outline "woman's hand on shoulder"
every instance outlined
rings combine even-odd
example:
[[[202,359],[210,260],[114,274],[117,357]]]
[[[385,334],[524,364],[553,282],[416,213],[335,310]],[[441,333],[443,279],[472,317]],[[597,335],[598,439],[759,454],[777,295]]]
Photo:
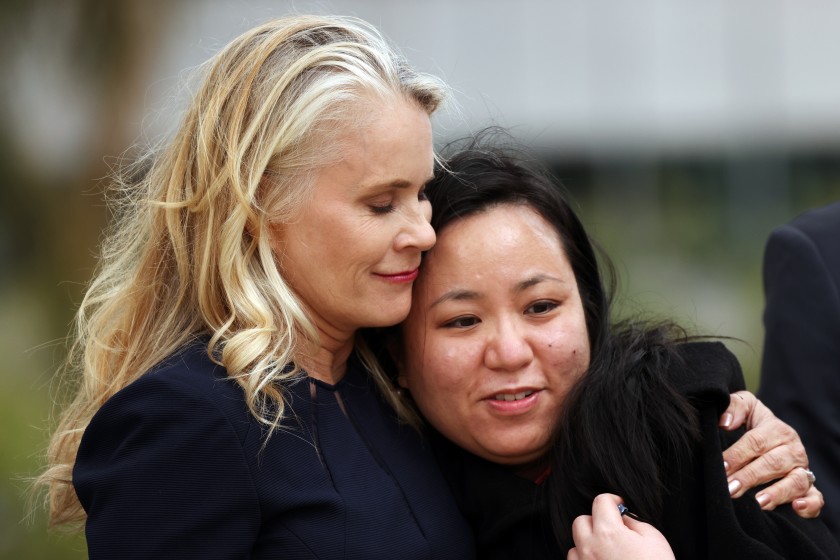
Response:
[[[775,416],[772,411],[751,393],[747,391],[740,391],[730,395],[730,404],[721,417],[720,425],[723,429],[731,431],[744,426],[748,431],[723,453],[723,457],[731,495],[739,499],[748,489],[776,479],[775,483],[760,491],[756,496],[763,510],[771,510],[782,504],[790,503],[799,516],[809,518],[818,516],[824,504],[823,495],[811,482],[808,469],[808,457],[799,435],[792,427]]]
[[[592,515],[578,516],[573,523],[572,528],[575,547],[568,552],[567,560],[609,560],[619,558],[626,560],[671,560],[675,558],[672,549],[663,535],[653,526],[621,514],[618,507],[623,501],[619,496],[611,494],[600,494],[593,500]]]

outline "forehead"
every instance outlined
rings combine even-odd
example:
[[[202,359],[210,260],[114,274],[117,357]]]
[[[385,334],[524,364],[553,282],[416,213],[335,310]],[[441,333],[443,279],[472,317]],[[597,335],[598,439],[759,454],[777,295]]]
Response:
[[[395,165],[404,165],[410,162],[394,161],[395,155],[418,159],[417,165],[433,166],[433,142],[430,116],[414,102],[403,98],[383,99],[378,105],[368,102],[361,102],[355,110],[360,116],[348,122],[340,137],[343,159],[359,159],[378,169],[386,169]]]
[[[307,154],[315,168],[325,167],[366,153],[367,158],[376,153],[375,147],[410,136],[432,144],[430,114],[413,100],[397,93],[361,92],[358,97],[340,102],[320,116],[306,134],[304,144],[314,149],[315,153]]]
[[[503,204],[453,222],[438,232],[437,244],[427,254],[423,269],[424,279],[443,289],[448,282],[468,282],[506,274],[514,277],[544,273],[568,275],[572,273],[561,239],[555,229],[536,211],[525,205]]]
[[[537,211],[527,205],[507,203],[493,206],[481,212],[454,221],[438,232],[439,238],[445,242],[449,252],[458,252],[468,257],[469,252],[461,249],[466,246],[491,252],[495,248],[502,250],[507,250],[538,242],[538,249],[561,254],[565,253],[558,233]]]
[[[316,189],[332,186],[350,196],[369,189],[397,185],[407,186],[425,183],[432,175],[434,162],[432,136],[430,119],[423,109],[408,101],[397,99],[376,107],[367,102],[363,102],[353,109],[365,117],[342,125],[336,123],[337,129],[324,145],[329,155],[313,173]]]

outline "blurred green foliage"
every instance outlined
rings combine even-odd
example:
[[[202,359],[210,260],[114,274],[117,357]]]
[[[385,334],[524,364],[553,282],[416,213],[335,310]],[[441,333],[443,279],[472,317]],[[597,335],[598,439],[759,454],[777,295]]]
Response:
[[[31,508],[27,498],[30,479],[41,467],[48,436],[49,418],[52,407],[52,390],[53,373],[63,355],[63,347],[54,343],[45,343],[45,335],[51,331],[50,321],[56,320],[53,311],[43,304],[51,298],[44,298],[38,284],[22,284],[14,285],[4,284],[0,299],[0,307],[4,310],[0,318],[0,355],[5,356],[0,365],[0,486],[0,559],[78,559],[87,557],[83,537],[51,533],[46,530],[46,517],[42,509],[30,516]]]

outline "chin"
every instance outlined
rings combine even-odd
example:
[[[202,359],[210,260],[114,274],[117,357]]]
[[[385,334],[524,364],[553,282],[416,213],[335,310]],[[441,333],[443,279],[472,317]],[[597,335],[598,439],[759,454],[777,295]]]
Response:
[[[389,305],[380,307],[379,312],[376,317],[371,317],[371,327],[385,327],[397,325],[406,319],[410,310],[410,298],[406,302],[398,301],[393,302]]]
[[[527,464],[538,460],[547,454],[549,446],[545,445],[520,446],[513,448],[506,446],[500,446],[496,448],[487,448],[483,457],[488,460],[497,463],[505,465],[514,466]]]
[[[408,315],[407,309],[405,313],[397,313],[393,311],[386,314],[384,313],[380,316],[370,318],[365,327],[372,328],[390,327],[401,323]]]
[[[508,466],[518,466],[527,464],[533,462],[542,457],[541,453],[528,454],[510,453],[504,453],[506,454],[487,457],[484,457],[492,462]]]

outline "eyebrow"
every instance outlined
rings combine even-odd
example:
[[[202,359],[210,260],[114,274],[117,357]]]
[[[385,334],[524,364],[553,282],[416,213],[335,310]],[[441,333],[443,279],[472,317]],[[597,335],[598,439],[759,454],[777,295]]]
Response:
[[[462,289],[455,289],[445,293],[434,301],[429,306],[430,309],[438,305],[448,301],[468,301],[480,299],[482,297],[480,293],[472,290]],[[516,284],[513,291],[518,294],[534,286],[544,282],[554,282],[562,284],[567,283],[562,279],[546,274],[537,274]]]
[[[479,293],[475,291],[463,289],[456,289],[447,292],[438,298],[429,305],[430,309],[438,305],[448,301],[466,301],[479,299],[481,297]]]
[[[518,283],[514,288],[514,292],[520,293],[530,288],[543,282],[554,282],[562,284],[567,283],[563,279],[546,274],[538,274]]]
[[[405,189],[410,188],[414,185],[412,182],[402,179],[395,179],[395,180],[367,185],[365,188],[369,188],[373,189],[378,188],[388,188]],[[434,179],[434,175],[429,175],[421,184],[421,186],[425,186]]]

